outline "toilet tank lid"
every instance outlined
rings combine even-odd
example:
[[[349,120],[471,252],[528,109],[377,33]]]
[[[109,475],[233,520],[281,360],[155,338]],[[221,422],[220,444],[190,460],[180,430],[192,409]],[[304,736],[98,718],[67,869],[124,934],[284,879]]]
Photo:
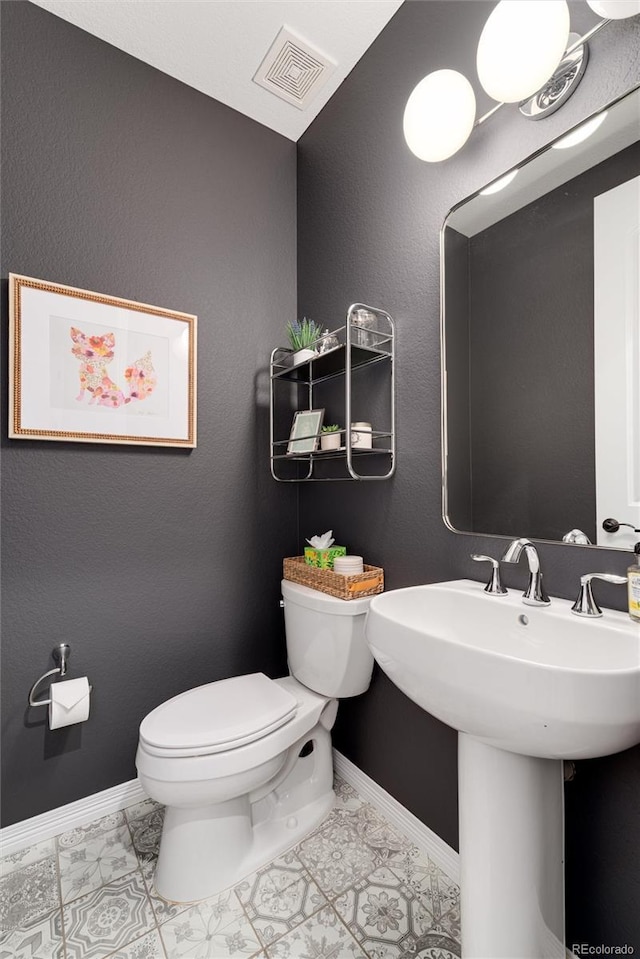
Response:
[[[305,586],[286,580],[281,580],[282,597],[307,608],[329,614],[345,616],[352,616],[364,614],[368,611],[369,605],[372,597],[363,597],[358,599],[344,600]]]
[[[209,753],[237,747],[254,741],[285,724],[296,713],[297,701],[287,690],[261,673],[254,673],[215,682],[191,689],[163,703],[146,716],[140,727],[140,739],[150,745],[167,749],[201,748]]]

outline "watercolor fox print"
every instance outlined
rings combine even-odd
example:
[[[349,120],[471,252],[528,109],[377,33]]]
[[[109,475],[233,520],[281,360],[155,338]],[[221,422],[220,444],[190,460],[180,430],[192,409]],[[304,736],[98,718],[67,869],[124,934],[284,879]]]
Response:
[[[111,380],[107,372],[107,366],[114,359],[115,333],[109,333],[102,336],[87,336],[75,327],[70,327],[70,335],[74,343],[71,352],[80,362],[79,378],[80,382],[80,392],[76,398],[79,402],[83,401],[86,391],[90,394],[89,405],[96,404],[112,408],[117,408],[134,400],[142,401],[152,393],[157,384],[157,378],[152,364],[151,351],[147,351],[144,356],[127,367],[124,374],[127,384],[128,396]]]

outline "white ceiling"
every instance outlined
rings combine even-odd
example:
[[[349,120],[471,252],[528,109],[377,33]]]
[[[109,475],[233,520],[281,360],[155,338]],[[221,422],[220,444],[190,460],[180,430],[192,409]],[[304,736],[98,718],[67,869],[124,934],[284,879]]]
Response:
[[[299,138],[401,5],[404,0],[31,0],[36,4],[92,34],[295,141]],[[338,64],[326,84],[303,110],[280,99],[254,82],[252,78],[283,24]]]

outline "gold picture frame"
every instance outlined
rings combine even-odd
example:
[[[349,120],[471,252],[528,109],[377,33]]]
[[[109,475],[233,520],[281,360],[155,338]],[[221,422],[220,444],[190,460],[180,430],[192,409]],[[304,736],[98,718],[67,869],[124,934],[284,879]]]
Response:
[[[9,438],[194,448],[196,444],[196,404],[197,316],[13,273],[9,275]]]

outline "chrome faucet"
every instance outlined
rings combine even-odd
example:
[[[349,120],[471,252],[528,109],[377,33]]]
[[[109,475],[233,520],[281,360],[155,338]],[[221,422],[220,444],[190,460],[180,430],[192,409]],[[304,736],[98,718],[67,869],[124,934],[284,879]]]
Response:
[[[520,538],[513,541],[507,548],[502,558],[502,562],[517,564],[524,552],[528,563],[529,571],[529,579],[527,587],[523,595],[523,604],[534,606],[543,606],[550,605],[550,600],[544,589],[539,558],[535,545],[529,540],[525,538]]]
[[[601,573],[590,573],[580,577],[580,591],[577,599],[570,611],[580,616],[601,617],[603,614],[593,595],[591,583],[593,579],[598,579],[617,584],[623,584],[627,583],[627,577],[613,574]]]

